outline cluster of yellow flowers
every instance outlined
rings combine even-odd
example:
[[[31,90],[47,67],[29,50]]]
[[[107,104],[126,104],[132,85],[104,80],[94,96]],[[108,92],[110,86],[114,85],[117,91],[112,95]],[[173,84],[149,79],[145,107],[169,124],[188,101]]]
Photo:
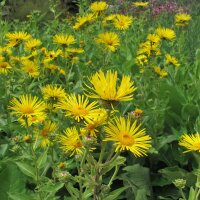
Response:
[[[145,68],[145,66],[149,66],[154,65],[156,58],[162,56],[161,49],[162,40],[169,41],[173,41],[176,37],[174,30],[168,28],[164,28],[160,27],[155,30],[155,33],[151,34],[148,34],[147,39],[147,40],[139,45],[139,49],[138,50],[136,59],[136,63],[140,68],[140,73],[144,72]],[[153,71],[161,77],[166,77],[168,74],[166,67],[166,66],[171,65],[177,67],[181,66],[177,59],[173,56],[167,53],[167,55],[165,52],[165,66],[153,66]]]
[[[127,118],[117,115],[113,107],[115,103],[133,100],[133,93],[136,89],[134,83],[129,75],[123,75],[119,84],[119,77],[117,72],[108,70],[105,74],[101,69],[89,78],[89,83],[85,83],[85,93],[81,94],[67,93],[61,84],[50,83],[40,87],[41,99],[36,96],[29,94],[25,94],[18,97],[14,97],[10,102],[9,108],[13,115],[17,116],[20,124],[26,127],[35,127],[34,131],[38,133],[37,138],[40,142],[41,146],[45,147],[51,144],[51,136],[58,132],[59,126],[49,116],[49,112],[56,112],[64,115],[68,118],[72,118],[79,125],[66,128],[63,134],[58,134],[56,139],[60,144],[62,149],[71,155],[81,153],[85,147],[85,139],[90,140],[100,136],[105,141],[112,141],[116,151],[130,150],[134,155],[139,157],[145,155],[151,146],[151,137],[146,133],[145,129],[140,129],[141,124],[129,117]],[[124,31],[130,28],[133,22],[132,16],[118,14],[106,15],[106,11],[110,6],[105,2],[101,1],[92,3],[89,8],[89,12],[84,15],[77,18],[72,27],[74,34],[68,33],[58,33],[52,37],[52,42],[56,45],[56,49],[49,49],[42,47],[42,41],[25,32],[14,32],[6,34],[6,44],[0,48],[0,74],[6,75],[11,72],[14,73],[21,73],[30,78],[40,78],[41,71],[47,75],[49,71],[59,76],[66,76],[66,68],[58,65],[58,60],[62,60],[66,63],[76,64],[79,60],[79,56],[86,51],[79,45],[75,36],[76,31],[82,28],[87,28],[88,25],[96,20],[105,28],[109,30],[99,33],[95,36],[94,41],[105,49],[111,52],[115,52],[120,45],[120,35],[109,29],[114,27],[119,32]],[[145,42],[140,44],[137,53],[136,63],[140,66],[141,72],[145,70],[145,66],[150,65],[153,59],[162,55],[161,50],[162,41],[174,41],[176,37],[174,30],[168,28],[158,27],[154,33],[148,35]],[[191,18],[189,15],[180,14],[175,16],[176,25],[181,26],[185,26]],[[165,65],[172,65],[176,67],[180,66],[178,60],[172,55],[165,53]],[[166,77],[168,73],[165,67],[153,66],[153,70],[161,77]],[[134,6],[141,7],[149,6],[147,2],[133,2]],[[143,112],[138,109],[137,111],[139,115]],[[26,134],[25,140],[31,139]]]
[[[48,100],[50,101],[58,112],[62,110],[65,116],[72,118],[79,123],[79,129],[75,126],[67,128],[64,132],[64,135],[60,134],[57,138],[63,150],[68,153],[68,152],[72,155],[75,153],[81,153],[84,146],[82,139],[85,138],[98,137],[100,133],[104,141],[114,141],[116,146],[116,151],[129,150],[136,156],[141,156],[146,155],[146,151],[151,147],[150,143],[151,137],[147,135],[145,129],[140,130],[141,124],[138,124],[137,121],[132,122],[131,118],[118,117],[111,113],[107,107],[100,107],[99,103],[95,101],[90,102],[88,97],[93,99],[96,98],[105,102],[112,104],[115,102],[125,101],[129,101],[133,99],[133,93],[136,89],[133,82],[129,76],[123,76],[120,84],[118,86],[118,77],[117,72],[108,71],[107,73],[104,73],[100,70],[89,79],[90,85],[86,85],[86,91],[85,95],[66,94],[64,90],[60,86],[52,85],[48,85],[42,88],[43,100],[39,100],[38,97],[30,95],[23,95],[18,98],[12,98],[10,108],[12,110],[12,114],[17,116],[20,123],[24,126],[31,126],[35,124],[42,123],[43,127],[39,135],[39,139],[42,138],[41,145],[44,147],[50,144],[48,135],[55,132],[57,130],[57,126],[55,123],[48,120],[44,122],[45,118],[48,118],[46,110],[47,109],[46,104]],[[106,135],[100,131],[101,126],[105,126]]]

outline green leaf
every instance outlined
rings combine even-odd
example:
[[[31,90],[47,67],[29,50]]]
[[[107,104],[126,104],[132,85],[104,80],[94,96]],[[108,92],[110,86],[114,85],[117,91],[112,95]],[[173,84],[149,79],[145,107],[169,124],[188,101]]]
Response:
[[[135,196],[136,199],[137,195],[139,199],[141,195],[141,189],[143,192],[143,196],[148,197],[146,196],[150,196],[151,192],[151,186],[149,174],[149,169],[138,164],[134,164],[136,165],[124,167],[123,170],[127,172],[125,173],[120,175],[120,179],[124,181],[124,185],[127,185],[132,189],[128,192],[133,194],[130,196]]]
[[[78,189],[74,187],[72,183],[68,182],[69,183],[65,184],[67,190],[73,199],[75,200],[79,198],[79,193]]]
[[[8,148],[8,144],[4,144],[0,145],[0,156],[2,156],[2,158],[5,154]]]
[[[31,200],[36,200],[37,197],[33,198],[35,197],[33,197],[29,194],[23,193],[25,194],[14,193],[10,193],[8,194],[9,196],[9,200],[28,200],[26,199]]]
[[[139,189],[138,188],[137,193],[135,197],[135,200],[147,200],[146,191],[146,189],[145,189],[141,188],[143,189]]]
[[[37,161],[37,167],[40,169],[44,167],[47,160],[47,156],[48,148],[46,151],[41,154]]]
[[[125,191],[128,187],[128,186],[124,187],[123,187],[115,190],[111,192],[110,193],[107,197],[104,198],[104,200],[117,200],[120,194]]]
[[[0,174],[0,199],[3,200],[7,200],[8,198],[8,194],[13,193],[23,193],[25,189],[25,178],[21,171],[17,168],[18,167],[10,162],[8,163],[7,161],[6,165],[1,165],[1,166],[3,169]]]
[[[16,162],[17,165],[22,172],[26,175],[34,179],[35,180],[36,179],[35,172],[35,171],[33,167],[25,163],[21,162]]]
[[[189,193],[189,195],[188,200],[194,200],[195,198],[195,189],[194,191],[193,187],[191,187]]]

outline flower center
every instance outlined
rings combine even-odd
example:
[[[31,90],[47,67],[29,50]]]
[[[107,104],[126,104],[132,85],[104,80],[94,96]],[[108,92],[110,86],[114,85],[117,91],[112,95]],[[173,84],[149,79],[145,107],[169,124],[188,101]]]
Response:
[[[194,145],[198,151],[199,149],[200,151],[200,142],[198,142]]]
[[[43,129],[41,133],[41,134],[43,137],[47,137],[49,132],[47,129]]]
[[[88,111],[86,110],[87,109],[81,106],[77,106],[76,110],[75,111],[75,115],[80,116],[84,116],[88,114]]]
[[[81,148],[82,147],[82,143],[79,141],[77,141],[75,145],[75,148]]]
[[[132,138],[134,137],[129,134],[125,132],[121,132],[123,133],[120,133],[119,138],[119,142],[123,145],[128,146],[132,146],[135,142],[134,138]]]
[[[0,66],[0,68],[5,69],[7,68],[7,64],[6,63],[2,63]]]
[[[25,114],[33,114],[34,112],[33,108],[28,106],[24,107],[21,109],[21,111],[24,115]]]

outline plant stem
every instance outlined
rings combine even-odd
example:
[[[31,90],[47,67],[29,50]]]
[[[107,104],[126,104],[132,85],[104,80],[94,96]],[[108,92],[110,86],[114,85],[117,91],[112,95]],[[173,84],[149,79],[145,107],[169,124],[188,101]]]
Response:
[[[108,184],[109,189],[110,187],[118,172],[119,168],[118,164],[115,168],[115,170]]]
[[[182,189],[180,187],[179,191],[183,199],[183,200],[187,200],[184,194]]]
[[[103,164],[101,165],[104,167],[110,164],[111,163],[119,156],[120,152],[119,151],[111,158],[113,159],[111,159],[107,162],[106,162]]]

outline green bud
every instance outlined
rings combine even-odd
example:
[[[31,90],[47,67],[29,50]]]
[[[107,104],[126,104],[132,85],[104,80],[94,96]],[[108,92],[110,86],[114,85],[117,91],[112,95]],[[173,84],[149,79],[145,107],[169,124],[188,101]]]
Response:
[[[181,189],[185,188],[186,182],[186,180],[182,179],[175,179],[175,181],[173,181],[173,183],[177,188]]]

